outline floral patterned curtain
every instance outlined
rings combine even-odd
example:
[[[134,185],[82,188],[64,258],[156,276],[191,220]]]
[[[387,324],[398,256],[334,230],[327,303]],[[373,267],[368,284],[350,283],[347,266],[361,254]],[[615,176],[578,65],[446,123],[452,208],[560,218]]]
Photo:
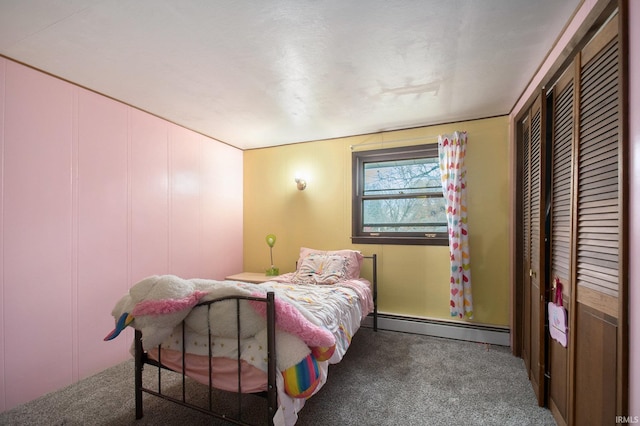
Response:
[[[450,310],[451,316],[462,318],[473,318],[473,313],[471,283],[471,277],[468,235],[466,195],[466,168],[464,162],[466,150],[467,132],[456,132],[451,135],[440,135],[438,139],[439,159],[444,199],[445,197],[448,228],[450,256]]]

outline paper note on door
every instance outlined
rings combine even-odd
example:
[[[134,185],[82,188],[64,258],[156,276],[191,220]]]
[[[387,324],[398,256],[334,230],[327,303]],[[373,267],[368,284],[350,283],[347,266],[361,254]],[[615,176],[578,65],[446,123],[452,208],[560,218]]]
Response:
[[[549,328],[551,337],[560,343],[563,347],[567,347],[567,314],[564,307],[552,302],[548,302],[549,322]]]

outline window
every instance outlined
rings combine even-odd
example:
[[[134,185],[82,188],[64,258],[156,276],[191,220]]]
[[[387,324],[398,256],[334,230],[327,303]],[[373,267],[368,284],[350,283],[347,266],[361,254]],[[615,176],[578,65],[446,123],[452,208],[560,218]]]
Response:
[[[352,243],[363,244],[448,245],[447,223],[445,202],[443,195],[438,158],[438,144],[424,145],[357,152],[352,152],[353,194]]]

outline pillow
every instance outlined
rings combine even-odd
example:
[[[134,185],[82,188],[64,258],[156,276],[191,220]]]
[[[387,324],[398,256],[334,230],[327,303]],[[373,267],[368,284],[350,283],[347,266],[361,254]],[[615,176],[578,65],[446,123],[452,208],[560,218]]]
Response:
[[[298,267],[301,265],[304,258],[311,254],[332,255],[336,255],[345,258],[347,270],[346,271],[345,279],[356,279],[360,277],[360,272],[364,258],[362,254],[358,251],[346,249],[333,251],[324,251],[301,247],[300,252],[300,257],[298,261]]]
[[[300,284],[334,284],[340,281],[346,280],[347,272],[347,260],[344,256],[313,253],[303,258],[299,263],[296,271],[293,276],[292,282]]]

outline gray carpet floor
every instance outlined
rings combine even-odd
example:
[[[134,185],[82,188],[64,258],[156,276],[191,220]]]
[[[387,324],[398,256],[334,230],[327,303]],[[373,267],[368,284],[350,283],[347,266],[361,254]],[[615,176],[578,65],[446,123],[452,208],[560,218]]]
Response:
[[[556,425],[549,410],[538,406],[521,359],[511,356],[510,348],[424,336],[363,328],[354,337],[351,347],[341,363],[330,366],[328,380],[319,393],[307,401],[296,425],[369,425],[373,426],[420,425]],[[133,395],[133,361],[127,361],[66,388],[0,414],[0,425],[106,425],[111,426],[140,425],[225,425],[229,423],[148,395],[144,396],[144,417],[136,422]],[[263,425],[266,412],[264,398],[248,395],[242,398],[243,420]],[[188,400],[196,404],[206,404],[207,390],[202,385],[189,381],[187,388]],[[163,392],[180,397],[181,392],[180,378],[163,375]],[[233,412],[236,397],[222,392],[217,398]],[[155,384],[154,368],[146,367],[144,380]]]

